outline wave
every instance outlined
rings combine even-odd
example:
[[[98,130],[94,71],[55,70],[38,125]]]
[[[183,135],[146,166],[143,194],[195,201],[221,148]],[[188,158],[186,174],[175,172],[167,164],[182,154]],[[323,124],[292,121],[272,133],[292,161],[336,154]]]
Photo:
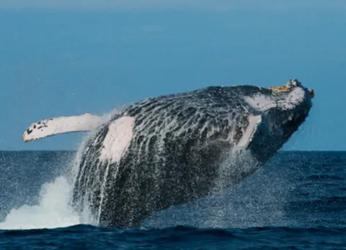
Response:
[[[36,247],[59,247],[66,248],[71,246],[92,249],[108,249],[112,248],[133,249],[145,248],[150,249],[226,249],[251,249],[270,248],[279,249],[288,248],[292,249],[321,248],[328,246],[334,249],[343,249],[346,235],[346,228],[329,228],[325,227],[303,228],[281,227],[259,227],[243,229],[218,229],[186,227],[181,226],[161,229],[131,229],[105,228],[82,225],[77,225],[71,227],[55,229],[45,229],[23,230],[0,231],[0,242],[1,246],[21,247],[29,245],[33,248]]]

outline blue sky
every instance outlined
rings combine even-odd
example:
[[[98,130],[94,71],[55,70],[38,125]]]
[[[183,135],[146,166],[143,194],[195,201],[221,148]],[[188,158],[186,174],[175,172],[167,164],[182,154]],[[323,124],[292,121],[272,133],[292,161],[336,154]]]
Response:
[[[0,112],[2,119],[0,126],[0,150],[35,150],[76,149],[81,139],[81,134],[57,136],[26,144],[21,141],[23,131],[34,121],[49,117],[81,114],[87,112],[102,114],[118,106],[148,97],[197,89],[212,85],[252,84],[265,87],[285,84],[290,78],[298,78],[307,87],[315,89],[316,96],[311,114],[307,121],[285,146],[285,150],[346,150],[346,45],[346,1],[310,1],[306,0],[296,1],[267,0],[233,1],[186,0],[148,1],[131,0],[125,1],[83,1],[77,0],[63,1],[26,1],[0,0]]]

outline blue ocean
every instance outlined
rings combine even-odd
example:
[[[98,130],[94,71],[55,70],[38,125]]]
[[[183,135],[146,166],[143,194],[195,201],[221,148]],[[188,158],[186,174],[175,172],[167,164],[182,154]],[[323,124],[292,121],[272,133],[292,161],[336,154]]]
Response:
[[[280,152],[261,169],[242,182],[233,186],[226,191],[180,206],[159,212],[146,219],[139,229],[111,228],[96,227],[86,216],[77,214],[70,205],[71,185],[71,171],[76,152],[64,151],[28,151],[14,152],[0,152],[0,249],[346,249],[346,152]]]

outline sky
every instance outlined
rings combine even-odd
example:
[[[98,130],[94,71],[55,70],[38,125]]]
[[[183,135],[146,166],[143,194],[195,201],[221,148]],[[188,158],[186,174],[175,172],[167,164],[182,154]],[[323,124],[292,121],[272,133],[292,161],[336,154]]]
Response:
[[[0,112],[2,120],[0,124],[0,150],[64,150],[77,149],[85,133],[61,135],[29,143],[22,143],[22,133],[32,122],[49,117],[75,115],[86,113],[104,114],[117,107],[149,97],[193,90],[210,86],[247,84],[265,87],[283,85],[290,79],[297,78],[307,87],[315,90],[314,106],[306,122],[284,147],[283,150],[346,150],[346,37],[346,1],[297,0],[246,0],[221,0],[217,1],[205,0],[146,0],[109,1],[73,0],[48,1],[44,0],[0,0]]]

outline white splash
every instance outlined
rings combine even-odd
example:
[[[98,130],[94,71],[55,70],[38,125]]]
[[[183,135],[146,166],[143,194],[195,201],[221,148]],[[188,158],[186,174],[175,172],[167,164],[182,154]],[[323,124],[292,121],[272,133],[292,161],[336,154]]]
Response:
[[[40,200],[38,205],[32,206],[25,205],[17,209],[12,209],[10,213],[7,216],[4,222],[0,223],[0,229],[22,229],[45,228],[50,228],[65,227],[82,223],[82,220],[70,205],[70,201],[72,186],[65,177],[57,177],[54,182],[44,184],[40,193]]]
[[[81,157],[84,151],[84,148],[90,137],[94,136],[96,130],[92,130],[83,139],[79,146],[78,151],[74,159],[71,163],[71,170],[64,176],[57,177],[53,182],[44,184],[41,189],[39,197],[39,204],[32,206],[24,205],[17,209],[12,209],[3,222],[0,223],[0,229],[26,229],[49,228],[53,228],[66,227],[79,224],[90,224],[95,225],[95,222],[88,212],[87,210],[80,214],[71,206],[72,195],[74,179],[78,170]],[[119,109],[101,116],[102,122],[107,122],[110,118],[119,113]],[[94,126],[93,121],[91,126]]]

